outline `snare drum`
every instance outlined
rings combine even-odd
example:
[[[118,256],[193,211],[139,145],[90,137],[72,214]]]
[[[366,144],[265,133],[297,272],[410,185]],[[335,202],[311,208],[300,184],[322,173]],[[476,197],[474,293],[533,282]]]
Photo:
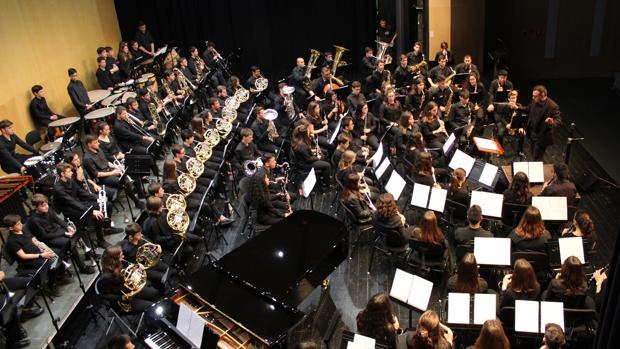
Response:
[[[26,168],[26,173],[32,176],[36,180],[42,177],[46,170],[42,160],[43,160],[43,156],[36,156],[28,158],[23,164]]]
[[[154,88],[154,90],[157,90],[157,83],[156,78],[154,73],[144,73],[146,74],[142,74],[141,78],[149,81],[153,84]]]

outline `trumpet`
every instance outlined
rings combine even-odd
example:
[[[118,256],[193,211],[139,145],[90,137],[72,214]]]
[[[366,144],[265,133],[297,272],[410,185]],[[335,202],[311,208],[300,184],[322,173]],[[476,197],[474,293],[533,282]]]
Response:
[[[119,159],[115,156],[117,155],[113,155],[114,160],[113,164],[121,173],[121,177],[125,174],[126,170],[126,168],[124,164],[124,160],[117,160]],[[127,176],[127,179],[128,177],[130,183],[133,183],[134,181],[131,177]],[[105,194],[105,187],[103,190]]]
[[[108,218],[107,207],[107,195],[105,189],[105,185],[103,185],[101,190],[98,193],[97,204],[98,202],[99,207],[99,211],[103,213],[104,217],[104,218]],[[114,160],[117,161],[119,160]]]

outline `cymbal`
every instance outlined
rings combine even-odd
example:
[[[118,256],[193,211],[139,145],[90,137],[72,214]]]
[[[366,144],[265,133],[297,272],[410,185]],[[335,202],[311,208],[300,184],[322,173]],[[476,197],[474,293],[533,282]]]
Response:
[[[144,60],[138,64],[141,66],[152,64],[154,62],[154,58],[151,58]]]
[[[265,119],[269,121],[271,121],[277,119],[278,115],[278,112],[274,109],[268,109],[266,110],[265,111]]]
[[[106,107],[104,108],[97,109],[86,114],[84,118],[87,120],[92,120],[96,119],[103,118],[114,113],[116,108],[112,107]]]
[[[102,100],[111,95],[111,91],[107,90],[101,90],[103,89],[99,90],[92,90],[87,92],[89,98],[91,102],[96,103]]]
[[[69,125],[79,121],[80,117],[66,117],[64,118],[60,118],[56,120],[49,123],[48,127],[57,127]]]
[[[40,151],[45,152],[51,151],[55,150],[59,148],[61,144],[61,142],[52,142],[43,145],[40,147]]]

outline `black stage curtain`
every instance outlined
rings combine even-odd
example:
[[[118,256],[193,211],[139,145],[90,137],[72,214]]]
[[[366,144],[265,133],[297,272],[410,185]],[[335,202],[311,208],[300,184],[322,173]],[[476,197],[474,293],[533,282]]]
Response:
[[[620,239],[616,238],[613,256],[609,262],[609,266],[608,277],[603,302],[601,306],[601,311],[599,325],[597,333],[594,349],[604,349],[617,347],[620,340],[620,332],[617,330],[620,329],[620,302],[617,301],[620,299]],[[620,236],[620,233],[616,236]]]
[[[184,0],[180,1],[146,0],[129,1],[115,0],[115,6],[123,39],[132,41],[138,20],[145,21],[158,46],[174,41],[173,46],[179,47],[181,56],[188,56],[188,47],[197,46],[201,54],[206,47],[205,40],[213,41],[221,55],[225,57],[236,48],[243,48],[242,58],[233,66],[233,73],[240,75],[243,83],[249,74],[249,66],[258,65],[271,82],[289,74],[295,63],[296,56],[308,59],[310,47],[320,51],[333,50],[333,44],[349,48],[343,59],[354,66],[346,68],[356,70],[367,46],[375,47],[374,39],[376,16],[375,1],[345,0],[315,0],[311,1],[267,0],[242,1],[238,0]]]

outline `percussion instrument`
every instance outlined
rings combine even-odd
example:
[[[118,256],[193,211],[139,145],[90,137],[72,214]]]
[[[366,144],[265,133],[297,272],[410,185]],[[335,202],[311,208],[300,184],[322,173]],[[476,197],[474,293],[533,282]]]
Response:
[[[265,119],[269,121],[271,121],[277,119],[278,115],[278,112],[274,109],[268,109],[266,110],[265,111]]]
[[[87,120],[93,120],[106,117],[114,113],[115,112],[115,108],[111,107],[104,107],[106,108],[97,109],[92,111],[87,114],[83,117]]]
[[[147,82],[149,81],[155,86],[157,86],[155,74],[153,73],[143,73],[140,78],[136,80],[136,88],[138,89],[147,87]]]
[[[139,66],[145,66],[153,63],[154,62],[154,58],[150,58],[146,59],[139,63]]]
[[[123,94],[121,98],[121,103],[124,104],[126,103],[129,98],[135,98],[137,97],[137,93],[136,92],[128,91],[124,93]]]
[[[58,141],[57,141],[45,144],[40,147],[40,151],[45,152],[53,151],[58,149],[60,147],[62,140]]]
[[[115,93],[106,98],[101,101],[101,105],[105,107],[114,106],[120,104],[119,98],[123,95],[123,92],[120,92],[116,93],[115,91]]]
[[[136,81],[136,88],[139,89],[146,88],[146,84],[148,81],[148,79],[146,78],[138,78]]]
[[[56,120],[49,123],[48,127],[60,127],[69,125],[79,121],[80,117],[66,117],[64,118],[60,118]]]
[[[295,87],[291,86],[285,86],[282,90],[283,94],[288,95],[288,94],[292,94],[295,90]]]
[[[97,103],[101,101],[107,97],[111,95],[111,91],[107,90],[92,90],[87,92],[89,98],[92,103]]]
[[[36,180],[42,177],[46,170],[46,166],[43,162],[44,156],[33,156],[24,161],[24,165],[26,168],[26,173],[32,176]]]

